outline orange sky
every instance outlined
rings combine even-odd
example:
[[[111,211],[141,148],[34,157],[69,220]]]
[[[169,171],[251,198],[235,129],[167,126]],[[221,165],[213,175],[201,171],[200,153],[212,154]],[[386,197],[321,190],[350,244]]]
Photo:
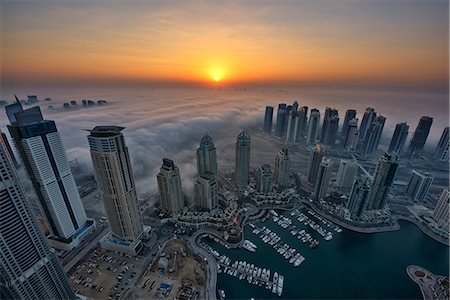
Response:
[[[323,1],[241,2],[224,4],[207,2],[176,2],[152,4],[136,2],[126,4],[97,1],[76,3],[60,2],[43,4],[2,2],[2,85],[78,83],[152,81],[213,82],[217,76],[224,83],[271,82],[327,83],[442,86],[448,84],[448,1],[373,1]]]

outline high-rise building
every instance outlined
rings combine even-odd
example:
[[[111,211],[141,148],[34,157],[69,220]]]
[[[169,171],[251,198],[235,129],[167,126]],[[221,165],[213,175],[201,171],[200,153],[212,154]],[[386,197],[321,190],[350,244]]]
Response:
[[[319,168],[321,162],[324,154],[324,150],[325,150],[322,144],[316,144],[314,148],[310,151],[310,155],[307,173],[307,180],[310,184],[314,186],[316,182],[317,175]]]
[[[298,101],[294,101],[293,105],[292,106],[292,111],[297,111],[299,106],[299,105]]]
[[[336,141],[338,129],[339,118],[337,109],[328,107],[326,107],[322,129],[321,134],[321,143],[322,143],[326,145],[334,145]]]
[[[370,107],[367,107],[362,119],[359,130],[359,139],[362,141],[364,141],[366,137],[367,130],[368,130],[370,125],[376,116],[376,113],[374,109]]]
[[[288,149],[285,145],[278,153],[275,158],[274,178],[273,179],[276,184],[281,187],[285,187],[288,186],[290,177],[290,157],[288,151]]]
[[[206,133],[201,139],[199,148],[197,150],[197,175],[199,176],[204,173],[208,172],[218,175],[217,162],[216,149],[212,138]]]
[[[359,131],[357,127],[358,119],[354,118],[355,119],[350,120],[348,127],[347,134],[344,144],[345,149],[349,150],[350,151],[355,151],[357,148],[358,143],[359,139]]]
[[[298,112],[293,110],[294,111],[291,111],[288,118],[288,122],[286,135],[285,142],[288,143],[294,143],[296,139],[296,131],[298,127],[299,117],[299,116]]]
[[[272,107],[274,106],[266,106],[265,112],[264,125],[264,131],[269,134],[273,133],[272,132],[273,113],[274,108]]]
[[[352,119],[356,118],[356,110],[352,109],[350,109],[346,111],[344,121],[342,125],[341,135],[341,139],[344,141],[346,140],[348,131],[349,129],[349,124]],[[345,146],[345,143],[344,144]]]
[[[17,101],[13,103],[6,106],[5,105],[5,110],[10,124],[12,124],[17,121],[16,120],[15,113],[24,111],[23,110],[22,104],[19,100],[16,95],[14,95],[16,100]]]
[[[405,122],[397,124],[393,135],[390,143],[388,152],[390,153],[394,152],[400,155],[403,150],[409,131],[409,127]]]
[[[9,154],[16,169],[19,167],[19,164],[16,158],[9,142],[5,133],[3,132],[1,132],[1,135],[5,143],[5,145]]]
[[[235,166],[235,175],[237,184],[243,186],[247,185],[249,182],[250,158],[250,154],[251,142],[250,136],[244,129],[238,136],[236,142]]]
[[[420,151],[424,148],[428,135],[433,122],[433,118],[431,117],[426,116],[422,116],[417,126],[410,144],[408,151],[411,155],[418,151]]]
[[[0,137],[0,258],[0,299],[77,299],[74,294],[54,252],[50,250],[45,238],[40,230],[29,206],[3,140]]]
[[[272,179],[273,175],[271,166],[267,164],[263,164],[259,169],[258,171],[257,182],[257,188],[259,192],[263,193],[267,193],[271,192],[272,188]]]
[[[285,136],[287,132],[288,126],[289,116],[293,110],[293,105],[287,105],[286,108],[285,117],[284,121],[285,121],[283,133],[282,137],[283,136]]]
[[[405,189],[405,194],[409,196],[413,201],[423,201],[426,197],[433,181],[434,177],[428,174],[423,174],[415,170],[413,170],[407,185]]]
[[[122,132],[125,127],[113,126],[95,126],[90,132],[88,139],[95,177],[97,182],[100,197],[103,201],[110,227],[111,234],[102,239],[101,244],[104,248],[109,248],[120,247],[117,250],[134,254],[138,253],[142,246],[141,239],[143,232],[143,227],[137,195],[129,154]]]
[[[444,189],[442,193],[439,198],[438,202],[433,212],[433,218],[438,224],[441,228],[448,228],[449,222],[449,204],[450,194],[448,189]]]
[[[447,128],[444,128],[443,132],[437,146],[435,150],[434,157],[439,160],[442,161],[448,161],[449,138],[449,127],[445,127]]]
[[[323,158],[321,163],[320,163],[316,181],[315,185],[314,200],[318,200],[322,199],[327,195],[329,184],[332,164],[331,160],[326,158]]]
[[[397,156],[394,154],[385,153],[379,160],[374,172],[369,199],[368,209],[372,210],[377,209],[383,209],[386,203],[390,188],[392,186],[398,166],[397,160]]]
[[[288,116],[289,116],[287,107],[285,103],[281,103],[278,105],[277,116],[275,131],[275,135],[279,137],[283,136],[286,129],[286,124]]]
[[[373,155],[377,149],[380,141],[385,122],[386,118],[380,115],[376,116],[370,125],[366,133],[366,137],[363,144],[362,155],[364,156],[369,155]]]
[[[88,222],[68,160],[59,134],[54,121],[50,120],[44,120],[39,107],[33,107],[26,110],[19,111],[14,114],[14,122],[8,128],[17,150],[20,156],[45,215],[46,220],[51,232],[51,242],[53,246],[64,247],[70,249],[78,245],[92,227],[88,226]]]
[[[318,109],[314,108],[313,108],[310,113],[308,124],[307,143],[310,144],[314,144],[317,142],[318,138],[320,123],[320,113]]]
[[[299,142],[305,138],[305,134],[307,129],[307,117],[308,107],[306,106],[302,106],[298,111],[298,120],[297,124],[295,128],[294,137],[295,137],[294,142],[298,143]]]
[[[340,162],[339,167],[336,178],[336,185],[339,190],[343,193],[347,195],[348,195],[351,190],[354,181],[358,170],[358,165],[353,161],[352,161],[341,159]]]
[[[211,210],[216,207],[217,207],[218,203],[218,185],[217,178],[214,173],[206,172],[199,176],[198,176],[197,180],[195,184],[195,192],[196,202],[202,207]]]
[[[173,213],[178,212],[183,209],[184,205],[184,198],[182,189],[181,178],[178,167],[174,163],[171,159],[164,158],[163,163],[157,176],[157,180],[159,192],[161,200],[161,205],[162,209],[168,212]]]
[[[354,182],[350,195],[347,208],[349,209],[352,219],[361,217],[362,214],[367,208],[369,198],[370,188],[367,183],[367,180],[357,178]]]

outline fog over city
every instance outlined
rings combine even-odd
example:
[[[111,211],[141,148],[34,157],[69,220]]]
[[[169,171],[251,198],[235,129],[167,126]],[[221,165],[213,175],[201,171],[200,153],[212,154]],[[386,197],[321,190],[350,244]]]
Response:
[[[234,162],[234,146],[235,138],[242,129],[261,126],[266,105],[275,106],[274,122],[276,117],[276,107],[279,102],[291,103],[296,100],[302,105],[320,108],[322,123],[324,106],[335,106],[339,111],[341,127],[346,109],[353,108],[357,110],[359,121],[368,105],[387,117],[382,144],[388,143],[397,122],[407,121],[410,126],[410,139],[420,117],[427,114],[435,118],[427,146],[433,147],[448,122],[446,96],[442,94],[430,92],[410,94],[395,92],[385,92],[345,90],[337,91],[326,89],[263,89],[254,87],[250,89],[223,88],[219,89],[197,88],[184,89],[170,88],[154,89],[119,88],[105,89],[82,88],[72,89],[31,89],[15,91],[21,99],[31,94],[37,94],[39,99],[51,96],[52,102],[39,102],[45,118],[55,120],[64,143],[69,160],[76,160],[87,173],[92,173],[92,166],[85,129],[91,129],[97,125],[116,125],[126,127],[124,134],[130,153],[139,194],[150,191],[156,192],[156,177],[163,157],[171,158],[180,169],[184,192],[191,196],[193,192],[193,182],[196,171],[195,151],[203,134],[207,131],[213,137],[216,145],[219,167],[232,167]],[[110,104],[105,106],[81,107],[81,99],[106,99]],[[62,109],[62,103],[75,100],[79,103],[77,109]],[[1,120],[2,131],[8,132],[6,115],[2,113]],[[3,90],[3,99],[11,101],[10,97]],[[48,109],[49,105],[53,105],[55,109]],[[423,99],[423,101],[415,101],[411,99]],[[403,112],[408,108],[409,114]]]

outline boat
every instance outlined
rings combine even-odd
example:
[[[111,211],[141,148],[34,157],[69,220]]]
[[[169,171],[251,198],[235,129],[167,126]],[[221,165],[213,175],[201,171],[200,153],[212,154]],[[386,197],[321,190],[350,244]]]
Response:
[[[305,261],[305,259],[301,254],[300,257],[295,260],[294,265],[294,267],[297,267]]]
[[[283,287],[284,281],[284,277],[283,275],[279,275],[278,281],[278,285],[277,292],[278,296],[281,296],[282,294]]]
[[[242,248],[246,250],[254,253],[255,251],[256,253],[256,245],[251,242],[247,240],[246,239],[242,245]]]
[[[272,293],[276,294],[278,289],[278,274],[279,273],[275,272],[273,278],[273,280]]]
[[[225,299],[225,294],[224,290],[219,290],[219,296],[221,300]]]

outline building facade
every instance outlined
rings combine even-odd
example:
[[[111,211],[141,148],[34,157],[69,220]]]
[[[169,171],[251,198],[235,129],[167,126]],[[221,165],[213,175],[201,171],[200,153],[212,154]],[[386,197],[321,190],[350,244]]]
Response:
[[[390,188],[392,186],[398,166],[397,160],[397,156],[388,153],[384,153],[384,154],[379,160],[374,173],[369,196],[369,200],[368,209],[373,210],[379,209],[383,209],[386,203]]]
[[[359,131],[357,127],[358,119],[354,118],[355,119],[350,120],[348,127],[347,134],[344,144],[345,149],[349,151],[355,151],[357,148],[358,143],[359,139]]]
[[[359,138],[362,142],[363,141],[365,140],[367,131],[370,125],[376,116],[376,113],[374,109],[370,107],[366,108],[366,109],[361,122],[359,130]]]
[[[352,219],[360,218],[364,212],[367,208],[370,190],[370,188],[365,180],[359,178],[354,181],[348,202],[347,208],[348,208]]]
[[[327,194],[329,188],[329,184],[331,172],[332,163],[330,159],[324,158],[323,158],[320,164],[319,168],[315,185],[314,200],[319,200],[325,198]]]
[[[339,190],[343,193],[347,195],[349,194],[352,188],[358,170],[358,166],[355,162],[343,159],[341,159],[340,162],[339,167],[336,178],[336,185]]]
[[[173,213],[178,212],[184,208],[184,198],[182,189],[181,178],[179,170],[172,160],[164,158],[163,163],[157,176],[158,189],[160,194],[161,204],[162,209],[168,212]]]
[[[449,127],[445,127],[447,128],[444,128],[443,132],[437,146],[435,150],[434,157],[440,161],[448,161],[449,153],[448,155],[449,149]]]
[[[396,127],[394,132],[390,143],[388,152],[391,153],[396,152],[399,156],[403,151],[409,131],[409,126],[404,122],[402,123],[396,124]]]
[[[433,219],[437,222],[438,226],[442,227],[443,228],[448,228],[449,222],[449,204],[450,194],[448,189],[444,189],[440,196],[437,204],[433,212]]]
[[[207,172],[214,173],[217,177],[218,173],[217,162],[216,150],[213,139],[206,133],[201,139],[199,148],[197,150],[197,175],[199,176]]]
[[[236,183],[241,186],[246,186],[249,182],[250,163],[251,143],[251,139],[249,134],[244,130],[238,136],[236,141],[235,158],[235,171]]]
[[[341,140],[344,141],[343,145],[344,144],[345,145],[345,140],[346,140],[349,128],[349,124],[352,119],[356,118],[356,110],[352,109],[350,109],[346,111],[344,119],[342,126],[341,135]]]
[[[218,186],[217,177],[212,172],[206,172],[197,178],[195,185],[195,191],[196,203],[200,206],[208,210],[212,210],[213,208],[217,207],[218,203]]]
[[[288,118],[289,114],[288,109],[285,103],[281,103],[278,105],[277,116],[277,117],[275,129],[275,134],[277,137],[281,137],[284,135],[286,128]]]
[[[314,144],[317,142],[319,133],[320,121],[320,112],[317,108],[313,108],[310,113],[309,121],[308,122],[307,139],[307,143],[310,144]]]
[[[88,132],[90,132],[88,139],[95,177],[97,182],[100,196],[102,198],[113,237],[120,240],[133,242],[141,238],[143,231],[143,226],[129,154],[122,132],[125,127],[113,126],[97,126]]]
[[[307,176],[307,180],[311,185],[315,186],[317,176],[320,164],[322,160],[324,153],[324,146],[321,144],[316,144],[316,145],[310,152],[310,156],[308,165]]]
[[[77,299],[71,288],[55,253],[51,251],[44,236],[40,230],[28,204],[5,144],[2,138],[0,138],[0,255],[0,299]]]
[[[337,109],[328,107],[326,107],[323,124],[321,132],[321,138],[320,140],[322,144],[327,145],[334,145],[336,141],[338,129],[339,117]]]
[[[268,164],[264,164],[259,168],[258,172],[257,181],[257,188],[259,192],[263,193],[267,193],[271,192],[272,188],[272,182],[273,174],[271,166]]]
[[[275,164],[273,180],[277,185],[281,187],[285,187],[289,185],[290,175],[290,156],[288,152],[288,148],[287,147],[283,147],[278,153],[275,158]]]
[[[34,107],[14,113],[14,122],[8,126],[9,131],[38,198],[45,215],[46,220],[51,232],[51,238],[77,247],[78,243],[73,244],[74,237],[83,230],[88,220],[83,207],[74,178],[71,171],[64,147],[54,121],[44,120],[39,107]]]
[[[423,174],[415,170],[413,170],[409,179],[408,183],[405,188],[405,194],[409,196],[413,201],[421,201],[425,200],[430,188],[433,181],[434,177],[428,174]]]
[[[433,122],[433,118],[426,116],[422,116],[417,126],[411,141],[408,149],[408,153],[411,155],[415,153],[416,152],[423,150],[424,147],[427,139]]]
[[[370,125],[366,133],[366,137],[363,143],[362,154],[364,156],[368,156],[373,155],[378,148],[385,122],[386,118],[380,115],[376,116]]]
[[[264,122],[264,126],[263,128],[266,133],[271,134],[272,132],[273,117],[273,113],[274,109],[273,106],[266,106],[265,113]]]

